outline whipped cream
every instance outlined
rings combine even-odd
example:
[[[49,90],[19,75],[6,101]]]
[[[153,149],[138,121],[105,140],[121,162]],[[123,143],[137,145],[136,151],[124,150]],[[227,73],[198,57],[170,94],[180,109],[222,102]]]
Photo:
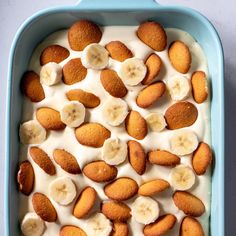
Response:
[[[59,111],[68,100],[65,95],[68,90],[79,88],[91,92],[98,96],[101,101],[101,105],[92,109],[86,109],[87,114],[85,120],[87,121],[100,123],[112,131],[112,137],[118,137],[125,142],[132,139],[125,130],[124,124],[118,127],[111,127],[103,120],[101,112],[101,106],[110,96],[104,89],[100,82],[100,71],[89,69],[85,79],[75,84],[70,86],[60,83],[50,87],[43,85],[46,96],[44,100],[38,103],[33,103],[25,97],[24,102],[22,116],[22,122],[35,118],[35,112],[37,108],[47,106],[55,109]],[[28,152],[29,146],[21,145],[20,152],[20,161],[27,159],[32,163],[35,173],[35,181],[34,192],[40,192],[46,194],[52,202],[58,214],[58,220],[54,223],[46,223],[46,229],[43,235],[48,236],[59,235],[60,228],[64,225],[71,225],[80,226],[86,233],[86,220],[75,218],[72,213],[75,200],[68,206],[60,206],[49,197],[49,186],[52,181],[58,177],[67,176],[73,180],[77,188],[77,195],[86,186],[91,186],[95,188],[101,200],[106,200],[107,198],[103,191],[104,184],[97,184],[81,174],[75,176],[64,171],[55,163],[57,173],[53,176],[47,175],[37,164],[33,162]],[[73,128],[67,127],[62,131],[50,131],[47,138],[42,144],[38,145],[41,148],[52,158],[53,151],[58,148],[66,150],[75,156],[82,170],[86,163],[101,159],[101,148],[94,148],[83,146],[76,140]],[[106,26],[102,28],[103,34],[100,44],[104,45],[113,40],[119,40],[127,45],[136,57],[144,60],[154,51],[137,38],[136,34],[137,26]],[[201,70],[208,74],[207,60],[199,44],[187,33],[179,29],[167,28],[166,30],[168,41],[167,48],[172,41],[176,40],[180,40],[189,46],[192,56],[192,63],[190,71],[185,75],[190,78],[192,73],[197,70]],[[57,44],[67,48],[70,52],[70,56],[59,65],[64,66],[70,59],[81,57],[81,52],[74,51],[70,49],[67,38],[67,30],[63,30],[52,34],[43,41],[35,50],[32,56],[28,69],[34,71],[39,74],[41,69],[39,58],[42,51],[45,47],[53,44]],[[205,205],[206,211],[202,216],[198,218],[202,225],[207,236],[209,232],[210,198],[211,194],[211,177],[209,169],[203,176],[197,176],[197,181],[190,191],[201,199]],[[126,162],[118,166],[118,177],[125,176],[133,178],[139,185],[146,181],[158,178],[160,178],[170,181],[170,168],[154,165],[150,165],[143,176],[137,175],[126,159]],[[197,108],[199,113],[196,122],[191,126],[183,129],[192,130],[197,134],[199,141],[203,141],[210,144],[210,103],[209,99],[201,104],[197,104],[190,95],[187,100],[193,103]],[[138,86],[128,87],[129,91],[124,99],[132,110],[137,110],[144,117],[151,112],[160,112],[164,114],[166,109],[173,103],[170,99],[167,94],[149,109],[143,109],[137,106],[135,99],[138,93],[143,86],[138,84]],[[178,221],[173,229],[165,235],[172,236],[178,235],[180,223],[185,214],[176,207],[172,199],[173,189],[162,192],[153,198],[158,201],[161,209],[159,214],[171,213],[175,215]],[[170,136],[176,131],[166,129],[160,132],[153,132],[149,131],[148,135],[140,142],[146,151],[157,149],[170,150],[169,141]],[[162,69],[159,78],[166,82],[169,77],[179,74],[171,65],[168,56],[167,49],[160,52],[155,52],[161,57],[164,69]],[[31,203],[32,194],[28,197],[20,194],[20,204],[19,218],[22,219],[27,212],[33,211],[32,202]],[[132,218],[130,219],[129,226],[132,235],[139,236],[143,235],[143,225],[138,223]],[[120,64],[121,63],[110,58],[108,67],[117,71]],[[181,163],[191,166],[191,155],[181,157]],[[100,212],[100,205],[98,202],[91,212]],[[134,198],[125,202],[130,206],[134,200]]]

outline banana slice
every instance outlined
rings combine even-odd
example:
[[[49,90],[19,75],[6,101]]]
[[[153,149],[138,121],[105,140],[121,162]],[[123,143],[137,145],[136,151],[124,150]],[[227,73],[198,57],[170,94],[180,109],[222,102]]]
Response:
[[[147,69],[143,61],[143,60],[136,58],[131,58],[127,59],[122,63],[120,67],[119,74],[124,83],[128,85],[133,86],[139,84],[144,78],[146,74],[147,70]]]
[[[175,132],[173,136],[170,139],[170,144],[171,150],[174,154],[179,155],[185,155],[190,154],[197,148],[198,144],[198,139],[195,133],[191,131],[185,130],[183,131],[179,131]]]
[[[161,113],[151,113],[147,115],[146,118],[145,118],[149,126],[152,131],[159,132],[163,130],[166,126],[167,125],[164,117]]]
[[[123,100],[119,98],[109,98],[104,104],[102,108],[102,112],[103,118],[109,125],[113,126],[117,126],[121,124],[125,119],[128,113],[128,107],[127,103]]]
[[[82,53],[81,60],[82,63],[84,67],[97,70],[105,68],[108,64],[109,60],[109,54],[107,50],[102,46],[98,44],[94,43],[92,44],[91,44],[86,47],[85,48]]]
[[[117,138],[116,139],[110,138],[104,142],[102,149],[102,157],[105,162],[111,165],[117,165],[125,161],[127,156],[127,146],[126,142],[124,142]]]
[[[140,223],[143,224],[148,224],[153,222],[158,218],[159,214],[159,206],[157,202],[151,198],[149,197],[145,197],[141,196],[137,198],[131,206],[131,213],[135,220]]]
[[[101,213],[97,213],[95,214],[87,220],[86,231],[87,234],[88,232],[88,236],[109,236],[112,229],[112,227],[111,222],[107,219],[105,215]]]
[[[62,122],[66,124],[68,126],[74,128],[72,127],[77,127],[84,122],[85,116],[85,108],[83,104],[79,102],[75,101],[70,101],[72,102],[69,102],[61,109],[60,114]]]
[[[50,62],[42,66],[40,73],[40,82],[45,85],[50,86],[54,85],[60,82],[62,78],[62,67],[58,64],[54,62]]]
[[[71,203],[74,199],[76,196],[76,188],[72,180],[68,177],[60,177],[51,182],[49,188],[49,194],[50,196],[53,200],[61,205],[67,205]]]
[[[187,78],[181,75],[177,75],[173,77],[169,79],[168,79],[167,83],[167,87],[169,91],[171,98],[176,101],[182,100],[186,98],[189,94],[191,89],[189,81]]]
[[[195,175],[193,171],[189,166],[183,165],[179,165],[171,170],[170,175],[171,183],[172,187],[176,190],[180,190],[182,191],[190,189],[194,184],[195,182]]]
[[[21,224],[21,230],[24,235],[25,236],[41,236],[43,233],[45,229],[45,224],[43,220],[35,213],[33,212],[28,212],[24,217]]]
[[[38,122],[34,120],[30,120],[20,125],[19,134],[21,143],[26,144],[39,144],[43,142],[46,138],[46,131]]]

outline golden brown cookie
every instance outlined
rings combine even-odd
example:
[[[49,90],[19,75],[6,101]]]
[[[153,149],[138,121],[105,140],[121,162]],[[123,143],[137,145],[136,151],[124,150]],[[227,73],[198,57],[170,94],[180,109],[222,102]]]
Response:
[[[83,168],[83,172],[85,176],[86,176],[90,179],[96,182],[105,182],[113,180],[117,175],[117,168],[114,166],[108,165],[106,162],[102,161],[96,161],[89,163]]]
[[[55,222],[57,219],[57,213],[54,207],[49,199],[44,194],[36,192],[36,193],[33,194],[32,199],[32,203],[34,210],[38,216],[40,216],[41,219],[48,222]]]
[[[170,214],[166,214],[158,218],[155,222],[145,226],[143,232],[145,236],[160,236],[165,234],[165,233],[173,228],[176,222],[176,218],[174,215]]]
[[[43,170],[47,173],[47,174],[52,175],[56,174],[56,170],[54,165],[50,158],[47,154],[46,152],[41,149],[37,147],[32,147],[29,149],[29,153],[35,163]]]
[[[102,33],[98,26],[94,23],[90,21],[86,20],[81,20],[77,22],[76,22],[72,25],[68,31],[68,40],[71,48],[76,51],[81,51],[88,45],[92,43],[97,43],[101,40],[102,34]]]
[[[110,236],[129,236],[129,229],[128,224],[123,222],[122,222],[117,221],[113,222],[113,229]]]
[[[121,177],[106,185],[105,184],[104,191],[106,195],[106,196],[113,200],[122,201],[132,198],[137,192],[138,190],[138,186],[136,182],[132,179],[127,177]]]
[[[110,138],[111,134],[111,132],[99,123],[85,123],[75,129],[75,135],[77,139],[78,142],[83,145],[97,148],[100,147],[102,147],[106,139]]]
[[[67,226],[63,226],[60,230],[60,232],[59,236],[87,236],[87,235],[80,227],[76,226],[66,225]]]
[[[69,50],[59,45],[51,45],[47,47],[42,51],[40,58],[40,62],[41,66],[46,64],[50,62],[60,63],[61,62],[67,58],[70,54]]]
[[[17,176],[17,180],[20,192],[26,195],[30,195],[33,189],[34,185],[34,181],[35,177],[33,168],[30,162],[28,161],[24,161],[20,164]]]
[[[177,41],[172,42],[169,47],[168,53],[170,61],[173,67],[179,72],[184,74],[188,72],[191,66],[192,59],[191,58],[191,54],[189,49],[188,46],[181,41],[177,40]]]
[[[101,75],[100,76],[101,82],[104,88],[111,96],[115,97],[120,98],[124,97],[127,93],[128,92],[127,89],[122,81],[114,70],[106,69],[105,69],[101,71]]]
[[[167,37],[164,29],[159,23],[152,21],[146,21],[148,22],[141,23],[137,31],[137,35],[141,41],[142,41],[146,44],[153,49],[157,51],[162,51],[166,48],[167,42]]]
[[[68,99],[68,100],[73,101],[77,101],[81,103],[87,108],[94,108],[98,106],[99,106],[100,102],[100,98],[95,95],[95,94],[87,92],[81,89],[74,89],[67,92],[66,95]]]
[[[127,133],[132,137],[136,139],[140,140],[144,139],[147,134],[148,130],[146,120],[141,116],[139,112],[133,110],[131,111],[130,111],[125,120],[125,124]]]
[[[129,142],[128,140],[128,155],[129,161],[134,170],[140,175],[144,174],[146,167],[146,155],[144,150],[141,144],[138,142],[134,140],[130,140]]]
[[[50,130],[61,130],[65,128],[67,126],[61,121],[60,114],[57,110],[47,107],[40,107],[42,108],[38,108],[36,112],[36,117],[38,121],[45,129]]]
[[[198,111],[194,104],[186,101],[182,101],[184,102],[178,102],[172,105],[167,109],[165,113],[165,117],[167,124],[167,128],[171,130],[178,129],[190,126],[197,120],[198,115]]]
[[[156,194],[162,192],[170,187],[170,185],[166,180],[162,179],[156,179],[144,183],[139,187],[138,194],[144,196],[151,196]]]
[[[167,151],[161,150],[153,150],[148,153],[148,158],[151,164],[155,164],[165,166],[174,166],[180,164],[180,158],[174,154],[171,153]]]
[[[152,105],[162,97],[165,92],[166,88],[165,83],[163,82],[157,82],[148,86],[140,91],[136,99],[136,102],[138,106],[143,108],[147,108]]]
[[[130,140],[129,142],[128,140],[128,155],[130,164],[137,173],[137,174],[141,175],[144,174],[144,173],[146,169],[146,155],[144,150],[141,144],[138,142],[134,140]]]
[[[131,210],[125,203],[113,201],[106,201],[108,202],[103,202],[101,209],[102,213],[108,218],[111,220],[123,221],[127,221],[131,216],[130,212]]]
[[[209,165],[210,167],[212,160],[212,151],[208,144],[204,143],[205,142],[200,142],[198,148],[194,151],[192,159],[192,165],[194,170],[197,175],[203,175],[206,171]]]
[[[81,60],[80,58],[74,58],[67,62],[63,67],[63,82],[68,85],[71,85],[81,81],[81,80],[85,79],[85,78],[87,74],[87,69],[82,65]]]
[[[24,95],[29,98],[32,102],[38,102],[42,101],[45,97],[44,89],[43,88],[40,82],[40,78],[39,75],[32,71],[27,71],[23,76],[21,82],[21,89]]]
[[[119,41],[112,41],[108,43],[105,47],[109,53],[110,57],[114,59],[115,60],[122,62],[127,59],[133,57],[133,53],[129,50],[125,44]]]
[[[97,196],[97,193],[95,189],[91,187],[85,187],[81,192],[77,200],[76,201],[73,211],[73,215],[79,219],[85,217],[93,207],[95,204]]]
[[[53,152],[53,157],[55,161],[62,169],[71,174],[80,174],[81,172],[80,167],[75,157],[70,153],[62,149],[55,149]]]
[[[162,61],[160,57],[157,54],[153,53],[147,58],[145,64],[147,68],[147,72],[145,77],[142,82],[143,85],[147,85],[151,83],[159,74],[161,70],[162,66]]]
[[[205,207],[203,203],[199,198],[192,194],[186,191],[176,191],[173,195],[173,200],[176,206],[186,214],[191,216],[198,217],[202,215],[205,211]]]
[[[192,90],[194,100],[198,103],[202,103],[207,99],[208,95],[208,87],[207,83],[206,74],[202,71],[197,71],[193,73],[191,78]]]
[[[203,236],[205,235],[202,227],[198,220],[192,217],[186,216],[183,220],[180,227],[180,231],[179,235],[182,236]]]

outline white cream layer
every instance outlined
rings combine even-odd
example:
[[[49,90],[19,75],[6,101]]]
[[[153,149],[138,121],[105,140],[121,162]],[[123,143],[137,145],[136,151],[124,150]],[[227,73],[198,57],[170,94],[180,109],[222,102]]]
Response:
[[[95,94],[101,99],[101,105],[96,108],[86,110],[86,121],[95,122],[99,122],[112,131],[112,137],[118,137],[125,141],[132,139],[126,132],[124,126],[114,127],[109,126],[102,118],[101,111],[101,106],[110,95],[104,89],[100,82],[100,71],[96,71],[89,69],[86,78],[82,81],[70,86],[60,83],[57,85],[50,87],[43,85],[45,92],[46,98],[42,101],[38,103],[32,103],[25,97],[24,102],[22,116],[22,122],[35,118],[35,112],[38,107],[47,106],[60,110],[67,101],[65,93],[71,89],[80,88]],[[53,150],[57,148],[65,149],[76,157],[81,169],[86,163],[96,160],[101,159],[101,148],[92,148],[80,145],[77,141],[74,134],[74,129],[67,127],[62,131],[52,131],[48,132],[48,138],[39,147],[43,149],[52,158]],[[28,153],[28,146],[21,145],[20,154],[20,160],[28,159],[33,165],[35,172],[35,183],[34,192],[41,192],[45,194],[49,197],[49,183],[59,176],[67,176],[75,181],[77,188],[77,195],[81,191],[83,187],[89,185],[95,188],[101,200],[107,199],[103,191],[104,184],[98,184],[90,180],[82,174],[78,175],[71,175],[64,171],[55,163],[57,173],[54,177],[48,175],[34,163]],[[140,41],[136,35],[137,26],[108,26],[102,28],[103,34],[100,44],[103,45],[113,40],[119,40],[125,43],[135,56],[144,60],[154,51]],[[168,41],[168,45],[175,40],[180,40],[184,42],[189,46],[192,56],[192,67],[186,75],[188,79],[195,70],[202,70],[208,74],[207,62],[206,58],[199,44],[187,33],[178,29],[168,28],[166,30]],[[52,34],[48,37],[38,46],[34,52],[28,69],[39,73],[41,68],[39,61],[40,54],[45,47],[55,43],[65,47],[70,51],[70,55],[67,59],[60,63],[61,66],[65,65],[70,59],[80,57],[82,52],[77,52],[70,49],[67,39],[67,31],[63,30]],[[58,219],[56,223],[46,223],[46,228],[44,236],[58,236],[61,225],[76,225],[82,227],[86,233],[85,224],[86,220],[80,220],[72,216],[72,211],[75,201],[68,206],[60,206],[50,198],[57,211]],[[190,191],[201,199],[205,203],[206,211],[199,219],[203,226],[206,235],[208,235],[210,207],[211,183],[210,170],[205,175],[197,177],[197,181]],[[118,177],[124,176],[128,176],[136,180],[138,184],[157,178],[162,178],[169,181],[170,168],[153,165],[148,167],[144,175],[140,176],[135,172],[127,161],[118,167]],[[190,96],[187,100],[195,104],[199,113],[197,121],[190,127],[185,128],[194,131],[200,140],[210,144],[210,104],[209,100],[201,104],[196,104]],[[178,236],[179,226],[184,214],[174,204],[171,197],[173,192],[172,189],[159,194],[155,198],[159,204],[161,209],[160,214],[171,213],[177,217],[178,221],[175,226],[166,236]],[[167,94],[151,108],[146,110],[141,108],[136,105],[135,99],[142,86],[141,85],[133,87],[128,87],[129,91],[125,99],[131,109],[139,111],[144,117],[150,112],[158,111],[164,113],[167,108],[173,103]],[[174,131],[165,129],[163,132],[149,132],[145,139],[140,141],[146,151],[154,149],[160,149],[169,150],[169,139]],[[163,67],[161,72],[157,79],[161,79],[165,81],[172,76],[179,73],[171,66],[168,57],[167,50],[160,52],[156,52],[161,58],[163,62]],[[32,194],[28,197],[24,196],[20,193],[20,221],[28,211],[33,211],[31,200]],[[130,235],[139,236],[143,235],[143,226],[131,218],[129,225],[131,231]],[[181,157],[181,163],[191,165],[191,155]],[[109,67],[116,70],[120,63],[110,58]],[[93,212],[99,211],[100,205],[98,202]],[[129,206],[134,199],[126,201]]]

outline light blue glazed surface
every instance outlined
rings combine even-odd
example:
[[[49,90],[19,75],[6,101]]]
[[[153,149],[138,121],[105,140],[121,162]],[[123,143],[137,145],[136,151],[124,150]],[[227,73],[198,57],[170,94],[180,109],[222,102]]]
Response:
[[[107,0],[82,0],[78,5],[74,6],[61,7],[44,10],[27,19],[18,31],[13,42],[10,54],[8,77],[7,118],[6,128],[7,140],[6,145],[5,192],[5,236],[16,236],[20,235],[18,218],[18,192],[16,182],[16,178],[18,163],[18,152],[19,148],[18,131],[21,117],[22,101],[22,96],[19,89],[20,81],[22,75],[26,69],[31,55],[36,45],[44,38],[51,33],[62,28],[67,28],[75,21],[82,18],[86,18],[94,21],[101,25],[138,25],[141,21],[149,19],[158,21],[166,27],[175,27],[189,32],[199,43],[203,47],[208,59],[209,70],[212,93],[211,118],[212,134],[212,143],[215,159],[212,183],[211,224],[210,235],[215,236],[224,236],[224,77],[223,53],[220,40],[215,30],[206,18],[194,10],[182,7],[170,6],[162,6],[151,0],[119,0],[115,1]]]

